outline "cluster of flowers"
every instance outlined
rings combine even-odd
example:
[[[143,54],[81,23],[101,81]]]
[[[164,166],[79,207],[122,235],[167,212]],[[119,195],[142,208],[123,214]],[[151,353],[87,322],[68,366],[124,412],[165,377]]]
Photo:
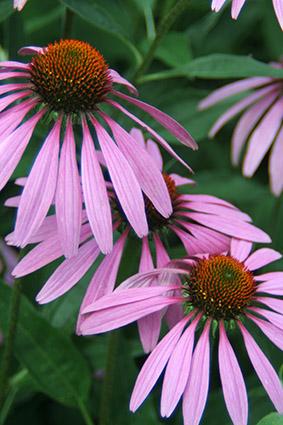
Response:
[[[161,400],[161,416],[170,416],[182,396],[185,425],[199,424],[205,406],[209,388],[210,338],[217,338],[220,376],[227,409],[234,425],[246,425],[248,416],[247,394],[242,373],[228,337],[232,329],[240,331],[253,367],[277,410],[283,413],[283,394],[280,381],[274,369],[248,330],[250,323],[255,323],[276,346],[283,349],[282,272],[254,273],[260,268],[280,258],[280,254],[272,249],[263,248],[251,253],[253,242],[267,243],[271,240],[266,233],[252,224],[249,216],[227,201],[209,195],[184,193],[179,187],[195,184],[190,178],[166,173],[158,144],[174,158],[190,169],[161,135],[122,105],[120,99],[144,111],[187,147],[196,149],[197,145],[191,136],[180,124],[160,110],[137,99],[137,89],[116,71],[109,69],[102,55],[87,43],[75,40],[61,40],[45,48],[29,47],[21,49],[20,54],[33,56],[29,63],[8,61],[0,63],[0,80],[11,80],[0,87],[0,190],[6,185],[24,154],[37,125],[52,125],[28,176],[15,181],[23,189],[21,195],[6,200],[6,205],[17,209],[15,229],[6,239],[8,244],[23,247],[29,244],[35,245],[13,270],[14,277],[24,276],[62,257],[62,261],[37,295],[38,303],[47,303],[61,296],[76,285],[100,255],[104,255],[90,282],[80,309],[77,325],[77,334],[88,335],[109,331],[136,321],[145,353],[150,353],[138,377],[129,406],[134,412],[145,399],[165,368]],[[273,114],[278,129],[263,144],[270,146],[281,123],[278,113],[280,99],[277,84],[265,79],[250,79],[232,86],[234,91],[261,86],[259,99],[261,114],[257,112],[259,119],[276,98]],[[141,252],[137,274],[117,286],[117,277],[124,249],[129,241],[134,242]],[[128,131],[111,117],[111,109],[119,111],[140,127]],[[171,259],[167,244],[180,239],[185,258]],[[204,101],[201,107],[207,107],[228,95],[232,87],[219,91]],[[241,132],[241,141],[236,142],[238,152],[248,134],[247,123]],[[163,320],[169,329],[166,336],[158,343]],[[258,153],[256,160],[252,158],[252,170],[258,165],[263,155]],[[233,114],[229,112],[216,126],[217,130]],[[130,95],[113,88],[116,84],[124,86]],[[248,119],[249,131],[259,121]],[[263,117],[255,132],[265,125]],[[278,135],[274,146],[282,142]],[[143,134],[149,134],[151,139],[145,139]]]

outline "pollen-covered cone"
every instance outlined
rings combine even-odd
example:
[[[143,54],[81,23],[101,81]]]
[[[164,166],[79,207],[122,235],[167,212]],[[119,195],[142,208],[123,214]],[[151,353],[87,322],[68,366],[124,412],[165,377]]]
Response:
[[[21,55],[32,55],[32,60],[28,63],[10,61],[0,62],[0,80],[12,80],[12,83],[5,82],[0,88],[0,135],[1,139],[0,154],[0,190],[4,187],[19,163],[38,123],[44,119],[44,123],[53,122],[51,129],[47,128],[47,136],[35,160],[26,182],[18,209],[13,242],[18,246],[24,247],[31,236],[39,230],[54,199],[59,239],[64,255],[69,258],[77,254],[80,242],[83,202],[90,225],[98,245],[103,253],[109,253],[113,245],[111,213],[104,176],[101,169],[97,152],[97,146],[101,149],[113,187],[125,216],[139,237],[148,235],[148,224],[146,219],[143,192],[149,197],[160,214],[166,218],[172,213],[172,207],[167,189],[163,182],[160,171],[155,167],[149,173],[145,170],[147,162],[139,161],[140,149],[129,133],[108,115],[100,109],[103,104],[107,104],[109,108],[118,110],[147,130],[157,142],[173,156],[189,168],[162,137],[119,103],[121,99],[149,114],[183,144],[193,149],[198,147],[188,132],[172,118],[154,107],[114,89],[114,85],[118,84],[126,87],[131,94],[138,95],[135,87],[113,70],[109,69],[102,55],[93,47],[86,42],[74,40],[62,40],[49,45],[45,48],[27,47],[20,50]],[[81,154],[81,174],[78,169],[77,153]],[[106,125],[111,129],[110,135],[105,129]],[[74,124],[78,130],[74,133]],[[153,181],[156,186],[152,191]]]
[[[276,410],[283,414],[283,388],[277,373],[247,328],[250,322],[258,326],[261,332],[279,349],[283,350],[283,300],[277,297],[283,295],[283,272],[257,273],[258,269],[280,258],[281,254],[271,249],[263,248],[251,253],[252,243],[233,238],[228,253],[216,255],[203,254],[192,258],[174,261],[165,268],[157,269],[133,276],[120,285],[114,292],[95,301],[84,310],[85,318],[81,332],[86,335],[101,333],[121,327],[159,312],[169,307],[178,306],[182,311],[182,316],[155,348],[144,363],[136,382],[130,402],[130,409],[135,412],[148,396],[164,371],[164,375],[161,396],[161,416],[169,417],[183,396],[183,416],[185,425],[198,425],[201,420],[207,399],[209,387],[211,341],[218,329],[218,362],[224,400],[233,425],[247,425],[248,417],[248,398],[244,379],[234,350],[229,340],[231,329],[240,331],[249,358],[254,369]],[[236,348],[242,350],[238,343]]]
[[[173,209],[171,215],[165,219],[154,206],[148,195],[144,196],[146,216],[150,231],[149,235],[139,239],[134,235],[132,228],[121,207],[112,185],[108,181],[108,193],[113,211],[113,227],[116,231],[117,238],[114,245],[113,251],[102,260],[91,280],[82,303],[77,324],[77,332],[80,333],[85,317],[80,313],[97,299],[113,291],[116,282],[121,260],[127,244],[131,244],[137,252],[141,252],[136,271],[144,272],[151,271],[155,266],[163,268],[170,260],[171,254],[170,246],[176,243],[176,237],[181,241],[184,251],[191,255],[207,252],[211,254],[217,254],[228,250],[231,237],[243,238],[248,241],[270,242],[269,236],[264,232],[250,223],[250,217],[228,202],[213,196],[198,194],[189,194],[191,186],[194,182],[186,177],[175,174],[162,173],[163,184],[167,187]],[[90,268],[99,255],[97,243],[91,234],[91,228],[85,209],[81,218],[83,224],[80,237],[80,246],[76,257],[69,259],[65,259],[48,280],[37,296],[38,303],[47,303],[62,295],[74,286]],[[38,244],[20,262],[14,270],[14,276],[19,277],[31,273],[62,256],[63,252],[59,242],[59,237],[55,215],[50,215],[44,221],[41,227],[28,242]],[[150,315],[138,321],[140,335],[144,350],[148,352],[154,348],[158,340],[163,315],[170,326],[180,319],[180,306],[172,306]],[[163,171],[163,160],[157,145],[151,140],[144,141],[143,135],[139,129],[132,129],[131,133],[136,145],[140,147],[139,160],[143,161],[147,154],[147,165],[149,170],[155,165],[159,171]],[[7,199],[6,206],[17,207],[21,201],[20,197]],[[188,194],[180,193],[180,186],[188,186]],[[103,155],[99,152],[100,162],[106,164]],[[14,239],[13,233],[6,238],[9,243]],[[17,184],[25,184],[25,179],[19,179]],[[150,286],[155,282],[149,282]]]
[[[269,77],[252,77],[231,83],[216,90],[200,102],[199,109],[204,110],[230,98],[238,94],[242,94],[243,98],[228,109],[222,114],[214,124],[209,133],[210,137],[214,137],[225,124],[241,113],[242,114],[233,132],[232,139],[232,148],[231,157],[233,165],[238,165],[240,161],[242,152],[246,143],[247,146],[245,152],[243,163],[243,174],[247,177],[252,177],[260,165],[268,151],[269,153],[269,167],[270,184],[272,192],[277,196],[281,195],[283,188],[283,98],[282,93],[283,83],[283,79],[277,79]],[[277,68],[282,68],[282,63],[272,63],[271,65]]]

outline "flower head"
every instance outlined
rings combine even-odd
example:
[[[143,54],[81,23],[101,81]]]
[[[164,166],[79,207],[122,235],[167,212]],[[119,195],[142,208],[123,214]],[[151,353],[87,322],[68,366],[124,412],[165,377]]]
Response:
[[[131,411],[135,411],[144,401],[165,369],[161,399],[161,415],[169,418],[183,395],[183,413],[185,425],[199,424],[204,410],[208,394],[210,363],[210,333],[214,339],[218,328],[218,362],[223,393],[227,409],[234,425],[246,425],[248,418],[248,400],[244,379],[233,348],[229,340],[229,335],[238,329],[242,335],[249,358],[261,382],[278,412],[283,414],[283,390],[282,385],[273,367],[248,330],[249,322],[253,322],[278,348],[283,349],[283,300],[276,297],[283,294],[282,272],[257,274],[256,270],[280,258],[281,254],[271,249],[262,248],[251,254],[251,243],[233,238],[229,252],[217,255],[201,255],[169,264],[166,268],[136,275],[121,284],[113,293],[98,300],[84,310],[86,317],[82,327],[82,333],[86,335],[108,331],[157,313],[170,306],[180,306],[183,312],[182,317],[154,349],[144,364],[135,384],[130,404]]]
[[[149,227],[149,235],[139,239],[134,235],[131,225],[121,207],[118,198],[113,189],[113,185],[108,181],[108,191],[114,213],[113,218],[113,227],[116,231],[117,239],[114,245],[113,251],[102,260],[89,285],[81,307],[81,311],[97,299],[113,291],[116,281],[121,259],[127,243],[132,243],[140,253],[138,269],[141,272],[151,271],[155,265],[162,268],[170,259],[170,248],[166,249],[166,244],[175,243],[174,238],[179,238],[182,243],[184,251],[191,255],[207,252],[211,254],[218,254],[228,249],[231,237],[240,237],[250,241],[265,242],[270,241],[268,235],[250,223],[250,218],[231,204],[216,197],[205,195],[189,195],[178,192],[183,184],[191,185],[193,181],[175,174],[167,174],[163,172],[164,183],[167,187],[172,205],[172,212],[166,219],[161,215],[147,195],[144,195],[146,216]],[[37,300],[41,303],[47,303],[60,296],[74,286],[92,265],[99,254],[97,243],[91,236],[90,224],[84,210],[82,220],[83,224],[81,232],[80,246],[76,257],[64,260],[46,283],[38,295]],[[40,229],[33,236],[30,242],[40,243],[24,257],[14,270],[14,275],[18,277],[29,274],[64,254],[58,242],[59,238],[55,216],[47,217]],[[160,152],[156,144],[151,140],[145,142],[141,131],[137,129],[132,129],[131,134],[137,144],[141,149],[139,159],[144,162],[145,153],[149,156],[145,163],[150,169],[152,161],[160,171],[164,171]],[[150,319],[150,330],[148,319],[139,321],[139,330],[144,349],[147,353],[152,350],[158,341],[162,316],[158,313]],[[178,308],[169,308],[166,317],[171,324],[181,317]],[[19,196],[8,200],[6,204],[10,206],[17,206],[21,202]],[[78,334],[84,320],[84,316],[80,314],[77,326]],[[14,237],[10,234],[7,239],[10,244]],[[19,184],[26,183],[20,179]],[[156,262],[153,261],[155,251]],[[101,162],[106,163],[102,157]]]
[[[212,137],[230,120],[243,111],[244,111],[234,130],[232,138],[232,162],[235,166],[239,164],[242,150],[245,143],[247,147],[243,163],[243,174],[247,177],[251,177],[255,173],[266,154],[271,149],[269,160],[269,169],[271,190],[278,197],[282,191],[283,187],[282,157],[283,145],[282,107],[283,103],[282,90],[283,84],[282,80],[266,77],[253,77],[234,82],[216,90],[203,100],[199,104],[200,109],[205,109],[214,105],[219,102],[236,94],[247,92],[243,99],[237,102],[224,113],[220,116],[211,129],[209,134]],[[273,66],[282,68],[282,64],[274,63]]]
[[[283,28],[283,4],[282,0],[272,0],[274,9],[279,23],[281,27],[282,30]],[[247,0],[232,0],[231,13],[233,19],[237,19],[240,12],[246,1]],[[218,12],[222,7],[226,1],[227,0],[212,0],[211,7],[213,11]]]
[[[20,54],[33,56],[29,64],[10,61],[0,63],[0,80],[15,79],[20,82],[3,84],[0,88],[0,132],[1,136],[0,159],[0,190],[4,187],[16,168],[31,138],[37,124],[45,117],[54,123],[34,163],[25,185],[18,210],[13,243],[22,247],[26,245],[31,235],[40,228],[54,198],[58,229],[63,250],[66,257],[71,257],[77,253],[80,239],[83,199],[92,231],[102,252],[109,253],[113,247],[111,210],[107,194],[106,183],[99,162],[97,146],[101,148],[113,187],[123,211],[138,236],[145,236],[148,232],[143,194],[145,193],[162,216],[167,217],[172,213],[172,207],[168,191],[161,174],[156,166],[147,171],[147,162],[139,161],[140,150],[129,133],[100,108],[105,104],[121,112],[147,130],[170,154],[189,168],[164,139],[151,128],[121,105],[117,100],[122,99],[144,111],[150,115],[185,145],[195,149],[197,145],[187,131],[166,114],[154,107],[114,89],[115,84],[124,85],[132,94],[137,95],[135,87],[113,70],[109,69],[104,57],[93,47],[86,42],[75,40],[63,40],[50,44],[45,48],[27,47],[20,50]],[[81,153],[81,180],[79,173],[77,162],[77,151]],[[103,127],[107,124],[111,131],[111,136]]]

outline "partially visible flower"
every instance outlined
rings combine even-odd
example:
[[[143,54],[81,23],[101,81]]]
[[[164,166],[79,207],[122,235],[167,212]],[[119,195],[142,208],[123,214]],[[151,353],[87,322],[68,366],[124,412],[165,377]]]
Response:
[[[84,310],[86,317],[81,328],[83,335],[90,335],[112,330],[157,313],[170,306],[182,306],[183,316],[154,349],[144,364],[137,379],[130,403],[130,409],[135,412],[146,398],[165,368],[161,398],[161,416],[170,417],[183,395],[183,416],[185,425],[198,425],[201,419],[208,395],[210,367],[210,333],[215,336],[217,328],[219,332],[218,353],[218,363],[223,393],[227,409],[234,425],[246,425],[248,420],[248,399],[244,379],[234,351],[228,337],[238,328],[242,335],[249,358],[261,382],[277,411],[283,414],[283,391],[281,382],[271,364],[254,339],[247,327],[251,323],[256,324],[269,340],[282,350],[283,346],[283,300],[276,297],[283,295],[283,287],[282,272],[276,272],[257,274],[256,270],[280,258],[281,254],[271,249],[262,248],[251,254],[251,243],[233,239],[229,253],[218,255],[200,255],[194,258],[174,262],[166,268],[136,275],[125,281],[112,293],[96,301]],[[178,284],[174,277],[178,273],[183,285]],[[195,342],[196,335],[200,336]]]
[[[273,6],[279,23],[281,27],[282,30],[283,28],[283,0],[272,0]],[[233,19],[237,19],[240,12],[245,3],[246,0],[232,0],[231,13]],[[227,0],[212,0],[211,7],[213,11],[218,12],[222,7],[226,1]]]
[[[132,93],[136,95],[138,90],[114,70],[109,69],[102,55],[88,43],[75,40],[62,40],[49,45],[45,48],[27,47],[20,50],[20,54],[34,56],[29,64],[8,61],[0,62],[0,80],[16,78],[20,83],[6,83],[0,87],[0,111],[4,111],[0,117],[0,190],[4,187],[18,164],[31,138],[36,126],[44,117],[54,120],[54,124],[45,141],[34,163],[25,185],[18,211],[13,242],[18,246],[24,247],[32,234],[38,230],[48,212],[54,197],[58,230],[65,257],[70,257],[77,254],[80,236],[82,213],[82,192],[89,221],[93,233],[102,252],[107,254],[113,247],[111,211],[107,195],[106,185],[98,160],[95,144],[99,145],[103,153],[110,177],[121,207],[138,236],[145,236],[148,232],[148,225],[146,219],[143,192],[148,196],[162,216],[168,217],[172,211],[169,194],[160,172],[156,167],[149,168],[148,155],[144,153],[145,162],[139,160],[140,149],[129,134],[104,112],[99,108],[103,104],[120,111],[147,130],[172,156],[186,165],[165,140],[151,128],[121,105],[116,99],[122,99],[145,111],[185,145],[196,150],[197,145],[188,132],[173,119],[156,108],[114,89],[113,84],[122,84]],[[77,144],[81,150],[81,169],[82,191],[76,155]],[[78,124],[81,135],[74,137],[74,124]],[[102,126],[108,123],[112,136]],[[60,147],[61,135],[64,141]]]
[[[231,204],[216,197],[198,194],[183,194],[179,193],[179,187],[185,184],[193,184],[192,180],[177,175],[162,173],[168,189],[173,208],[172,214],[168,218],[164,218],[156,209],[151,201],[145,196],[146,215],[150,231],[149,236],[142,239],[136,238],[109,181],[108,186],[109,195],[114,213],[114,222],[113,226],[119,235],[112,252],[102,260],[89,285],[81,307],[81,311],[95,300],[112,291],[115,285],[122,256],[127,242],[130,238],[136,246],[136,250],[141,250],[139,262],[139,272],[149,271],[154,268],[153,251],[154,249],[157,267],[163,267],[170,259],[170,249],[166,249],[166,243],[171,243],[172,238],[177,236],[181,241],[185,251],[191,255],[206,252],[214,254],[228,250],[231,236],[259,242],[269,242],[270,238],[261,230],[250,224],[250,217]],[[84,211],[80,245],[77,257],[63,261],[38,294],[37,299],[40,303],[47,303],[62,295],[77,283],[90,267],[98,256],[99,252],[96,241],[91,236],[90,224]],[[30,242],[41,242],[25,256],[17,266],[13,273],[17,278],[32,272],[54,260],[62,255],[62,250],[58,242],[59,236],[57,232],[55,217],[50,215]],[[151,351],[156,344],[159,336],[162,315],[158,313],[139,321],[140,335],[145,351]],[[132,129],[131,134],[135,140],[135,144],[141,146],[139,161],[144,161],[145,152],[162,172],[163,162],[157,145],[150,139],[145,143],[141,132],[137,129]],[[163,312],[169,323],[174,324],[180,317],[180,309],[173,307]],[[17,197],[7,201],[6,205],[17,206],[21,199]],[[84,317],[80,315],[77,324],[78,334]],[[13,240],[12,234],[6,240]]]
[[[21,11],[24,7],[27,1],[28,0],[14,0],[13,7],[19,11]]]
[[[9,246],[6,245],[4,241],[0,238],[0,275],[2,275],[3,276],[6,283],[11,284],[14,282],[14,278],[11,273],[12,271],[15,267],[18,261],[18,256],[15,250]]]
[[[234,130],[232,137],[232,163],[237,166],[240,161],[241,152],[246,142],[247,148],[243,163],[243,174],[247,177],[252,177],[258,168],[267,152],[272,147],[269,158],[269,170],[271,190],[276,196],[280,195],[283,189],[283,98],[282,93],[283,83],[283,79],[277,79],[269,77],[253,77],[234,82],[214,91],[206,98],[200,102],[199,107],[202,110],[210,107],[236,94],[247,92],[244,98],[236,103],[220,116],[211,129],[209,134],[211,138],[230,120],[243,111],[245,111],[239,120]],[[282,67],[281,63],[273,63],[274,67]]]

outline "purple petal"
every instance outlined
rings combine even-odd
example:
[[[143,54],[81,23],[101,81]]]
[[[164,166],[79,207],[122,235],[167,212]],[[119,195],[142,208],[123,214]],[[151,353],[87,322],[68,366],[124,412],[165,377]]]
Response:
[[[25,64],[20,62],[14,61],[1,61],[0,64],[0,68],[8,68],[17,69],[30,70],[30,64]]]
[[[183,396],[183,409],[184,425],[192,425],[190,424],[198,425],[201,419],[205,406],[207,398],[209,385],[210,351],[209,333],[210,329],[210,321],[208,320],[196,346],[193,356],[191,368],[188,381]]]
[[[175,326],[162,340],[155,348],[144,364],[139,374],[131,397],[130,406],[130,411],[136,411],[146,398],[152,389],[166,365],[180,337],[185,326],[190,318],[191,315],[186,317]]]
[[[91,227],[97,243],[103,253],[105,254],[110,252],[113,246],[112,220],[109,200],[103,175],[95,152],[94,143],[87,125],[85,118],[82,119],[83,135],[83,142],[81,156],[81,165],[82,169],[81,173],[82,177],[82,185],[85,205],[88,218]]]
[[[150,115],[165,128],[180,141],[180,142],[194,150],[199,149],[197,144],[189,133],[176,121],[168,115],[154,107],[137,99],[131,97],[122,93],[113,90],[113,94],[133,104],[146,112]]]
[[[168,362],[166,369],[162,387],[161,408],[161,415],[164,417],[169,417],[176,407],[185,389],[189,376],[191,365],[192,353],[194,342],[194,336],[196,327],[199,321],[199,316],[188,327],[180,338]]]
[[[283,316],[280,314],[264,309],[257,307],[253,307],[249,309],[259,314],[269,321],[278,328],[283,330]]]
[[[69,116],[67,120],[66,131],[62,147],[59,166],[58,180],[55,203],[56,205],[56,213],[58,230],[64,254],[68,258],[69,258],[77,254],[78,250],[80,235],[82,211],[82,200],[81,189],[76,157],[76,148],[71,120]]]
[[[66,260],[59,266],[48,280],[35,299],[41,304],[44,304],[54,300],[62,295],[72,288],[83,276],[92,265],[96,259],[100,252],[99,249],[94,240],[90,240],[80,247],[78,254],[74,257]]]
[[[132,128],[130,131],[130,133],[131,135],[140,146],[141,147],[144,149],[146,148],[146,146],[143,134],[141,130],[137,128]]]
[[[242,333],[247,351],[250,359],[257,374],[262,384],[269,396],[272,402],[279,413],[283,414],[283,392],[282,385],[275,371],[267,358],[249,333],[239,321],[238,324]]]
[[[174,181],[176,185],[177,186],[188,185],[195,185],[195,181],[191,179],[184,177],[174,173],[171,173],[170,176]]]
[[[233,19],[237,19],[238,16],[246,0],[233,0],[232,3],[231,14]]]
[[[61,122],[60,118],[55,124],[48,136],[36,159],[23,190],[18,210],[14,234],[14,239],[17,245],[24,247],[28,242],[30,238],[40,227],[50,207],[54,197],[57,181],[58,162]]]
[[[22,56],[31,55],[39,54],[40,53],[44,52],[44,48],[35,46],[25,46],[18,50],[18,54]]]
[[[271,309],[281,314],[283,313],[283,300],[280,299],[267,297],[266,296],[264,297],[256,297],[256,300],[266,305]]]
[[[227,408],[228,411],[233,423],[239,425],[246,425],[248,420],[248,402],[246,389],[242,373],[232,347],[227,337],[224,326],[221,320],[219,330],[220,328],[219,350],[218,357],[220,374],[224,397]]]
[[[282,256],[279,252],[269,248],[262,248],[253,253],[246,259],[245,264],[248,269],[252,271],[260,268],[264,266],[281,258]]]
[[[120,203],[130,223],[139,237],[147,236],[148,228],[146,218],[144,201],[140,186],[128,162],[106,131],[96,119],[91,115],[91,120],[96,130],[101,149],[105,159],[114,188]]]
[[[149,155],[151,156],[159,170],[162,171],[163,169],[163,159],[157,144],[153,141],[150,139],[148,139],[146,143],[146,149]]]
[[[231,242],[231,255],[237,259],[241,262],[245,261],[249,254],[250,254],[252,247],[252,243],[248,241],[233,238]]]
[[[160,239],[159,235],[157,233],[153,233],[154,243],[155,243],[156,257],[156,263],[158,268],[161,268],[165,266],[169,263],[170,259],[169,255],[166,250]]]
[[[277,18],[282,30],[283,30],[283,4],[282,0],[273,0],[273,5]]]
[[[247,314],[247,315],[253,322],[257,324],[257,325],[264,334],[280,349],[283,350],[283,330],[282,330],[275,326],[273,324],[266,321],[258,318],[253,315]]]
[[[127,80],[121,76],[118,72],[112,69],[109,69],[109,74],[112,82],[126,86],[130,93],[134,94],[134,95],[138,96],[138,92],[136,88]]]
[[[276,196],[280,195],[283,189],[283,175],[282,171],[283,167],[283,128],[282,128],[277,136],[270,155],[269,162],[269,172],[272,191]]]
[[[268,294],[280,296],[283,296],[283,280],[281,277],[281,279],[266,281],[265,281],[257,286],[257,291],[260,292],[265,292]]]

